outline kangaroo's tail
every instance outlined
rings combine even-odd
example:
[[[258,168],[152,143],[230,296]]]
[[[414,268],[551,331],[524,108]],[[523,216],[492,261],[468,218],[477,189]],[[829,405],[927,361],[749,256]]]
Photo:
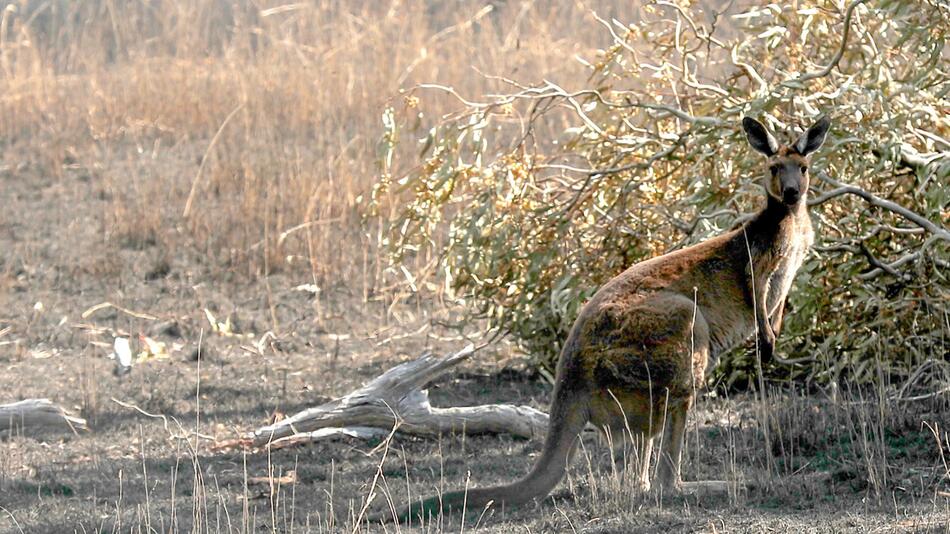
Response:
[[[466,510],[480,510],[488,506],[517,506],[547,495],[555,487],[565,474],[568,463],[574,451],[576,439],[589,419],[589,396],[579,391],[564,391],[568,388],[557,388],[551,407],[549,427],[542,454],[530,472],[523,478],[510,484],[484,488],[477,488],[430,497],[410,505],[403,512],[387,511],[368,518],[372,522],[396,520],[402,522],[426,520],[443,512]]]

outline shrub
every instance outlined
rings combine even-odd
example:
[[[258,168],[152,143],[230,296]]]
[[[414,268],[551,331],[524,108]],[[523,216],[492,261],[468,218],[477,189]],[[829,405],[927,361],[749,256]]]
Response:
[[[395,269],[416,268],[416,278],[428,273],[475,317],[487,318],[491,326],[512,335],[540,366],[550,367],[581,305],[601,284],[635,262],[699,241],[741,223],[762,201],[762,160],[746,144],[738,121],[747,114],[764,120],[775,132],[796,135],[820,114],[830,114],[834,125],[828,141],[813,163],[811,201],[818,242],[795,282],[778,351],[798,363],[768,367],[770,377],[821,381],[906,376],[920,365],[948,354],[948,218],[950,160],[947,52],[950,12],[940,1],[885,1],[869,3],[859,0],[845,6],[828,0],[772,5],[719,14],[683,1],[650,3],[633,24],[598,19],[613,43],[587,64],[591,75],[583,87],[569,90],[549,81],[528,86],[509,81],[510,93],[472,101],[448,87],[421,85],[407,93],[404,103],[387,110],[375,201],[403,202],[384,241]],[[746,350],[725,356],[720,377],[730,386],[742,386],[750,378],[754,358]],[[447,94],[459,99],[458,112],[429,121],[425,112],[428,99]],[[417,140],[420,151],[407,152]]]

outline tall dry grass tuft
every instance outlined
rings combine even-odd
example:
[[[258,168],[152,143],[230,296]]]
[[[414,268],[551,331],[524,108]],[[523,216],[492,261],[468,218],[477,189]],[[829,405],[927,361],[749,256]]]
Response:
[[[604,37],[585,10],[569,1],[480,5],[433,2],[331,2],[280,4],[202,0],[194,2],[71,2],[22,1],[6,6],[0,29],[0,152],[22,171],[60,180],[83,173],[111,206],[101,217],[106,242],[122,247],[177,249],[185,245],[211,266],[256,275],[296,266],[311,270],[318,284],[334,281],[366,283],[367,264],[375,259],[375,231],[362,229],[359,199],[377,175],[377,148],[384,105],[399,95],[399,90],[421,81],[443,83],[472,98],[501,89],[504,83],[490,75],[536,80],[548,77],[569,85],[585,78],[584,66],[567,58],[590,54]],[[445,114],[459,105],[446,97],[432,112]]]

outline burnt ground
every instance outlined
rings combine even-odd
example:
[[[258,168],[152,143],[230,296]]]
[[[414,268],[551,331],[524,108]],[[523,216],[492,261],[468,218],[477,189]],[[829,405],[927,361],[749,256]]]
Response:
[[[158,243],[125,244],[110,237],[108,192],[92,177],[76,170],[48,179],[4,161],[0,179],[0,402],[45,396],[90,420],[89,433],[4,436],[0,442],[0,532],[350,531],[386,449],[382,486],[400,503],[406,500],[407,477],[413,496],[440,488],[497,483],[526,472],[541,444],[504,436],[444,436],[437,441],[397,435],[389,445],[344,440],[272,451],[213,450],[214,445],[271,420],[346,393],[391,366],[428,350],[450,351],[464,343],[455,332],[433,325],[437,307],[410,302],[393,307],[384,299],[364,301],[361,290],[338,284],[323,288],[318,296],[297,287],[313,282],[308,273],[285,272],[257,279],[210,267],[194,249],[169,250]],[[934,401],[902,406],[868,400],[845,400],[775,391],[770,400],[771,434],[766,440],[755,396],[704,398],[691,421],[685,479],[722,478],[735,482],[735,494],[716,498],[635,496],[623,475],[614,474],[598,440],[585,438],[585,450],[566,481],[545,502],[481,519],[478,530],[501,532],[950,532],[946,462],[928,425],[940,424],[942,437],[950,419],[946,404]],[[542,379],[524,372],[521,357],[502,342],[432,386],[432,402],[442,406],[505,402],[545,408],[551,388]],[[109,354],[113,335],[148,336],[174,347],[167,358],[151,358],[136,364],[129,375],[115,376]],[[293,469],[293,481],[277,487],[251,483],[254,477],[285,476]],[[231,326],[231,335],[211,331],[205,310]],[[441,527],[460,532],[458,516]],[[193,439],[194,426],[211,439]],[[168,419],[148,417],[128,405]]]

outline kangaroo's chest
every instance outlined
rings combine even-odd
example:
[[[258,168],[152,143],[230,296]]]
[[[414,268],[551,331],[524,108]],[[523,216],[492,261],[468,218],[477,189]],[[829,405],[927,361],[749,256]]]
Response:
[[[775,251],[773,268],[768,280],[768,291],[766,297],[767,308],[770,314],[775,312],[779,306],[781,306],[788,294],[797,272],[800,268],[814,240],[814,235],[810,223],[807,218],[796,228],[795,237],[787,241],[782,247]]]

